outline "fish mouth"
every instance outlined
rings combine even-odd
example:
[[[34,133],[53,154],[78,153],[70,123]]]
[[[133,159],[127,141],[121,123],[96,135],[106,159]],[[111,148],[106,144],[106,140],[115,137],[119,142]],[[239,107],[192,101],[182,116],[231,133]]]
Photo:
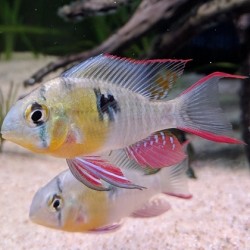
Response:
[[[9,131],[1,130],[0,135],[1,138],[5,140],[11,140],[11,133]]]
[[[29,211],[29,219],[33,222],[38,224],[41,224],[41,222],[39,223],[39,215],[38,217],[39,211],[40,211],[42,206],[41,207],[41,202],[39,202],[39,201],[41,197],[40,197],[42,190],[43,189],[39,189],[35,195],[34,196],[31,203]]]
[[[9,125],[5,123],[3,123],[0,134],[1,134],[1,137],[6,140],[13,141],[15,141],[16,137],[15,132],[14,134],[14,130],[10,129],[6,129],[9,128]],[[19,130],[20,132],[20,127]]]
[[[13,136],[11,136],[13,133],[13,128],[14,124],[12,120],[12,119],[7,118],[9,117],[8,113],[7,115],[3,121],[1,128],[1,133],[0,131],[2,138],[7,139],[9,139]]]
[[[11,138],[11,132],[6,130],[1,130],[0,135],[2,136],[0,137],[6,140],[9,140],[7,139]]]
[[[3,121],[0,133],[2,138],[6,139],[5,136],[6,138],[6,134],[8,134],[8,130],[7,129],[6,130],[7,126],[4,118],[4,121]]]
[[[11,109],[4,119],[1,128],[1,132],[0,132],[3,139],[8,140],[14,142],[18,141],[22,136],[23,126],[20,120],[15,116],[13,114],[13,110]],[[13,119],[13,115],[14,117]]]
[[[36,215],[34,207],[31,205],[29,212],[29,219],[33,222],[37,221],[36,220],[36,216],[34,215]]]

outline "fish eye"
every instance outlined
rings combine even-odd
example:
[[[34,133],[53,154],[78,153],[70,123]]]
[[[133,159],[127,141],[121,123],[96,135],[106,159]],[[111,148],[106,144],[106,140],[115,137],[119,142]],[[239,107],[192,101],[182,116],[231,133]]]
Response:
[[[49,206],[51,210],[55,212],[56,211],[60,211],[60,210],[62,207],[63,203],[62,199],[59,195],[55,195],[51,198],[53,199],[49,201]]]
[[[33,103],[26,108],[25,115],[26,120],[29,124],[29,125],[33,126],[37,126],[41,125],[45,122],[47,121],[48,117],[48,109],[45,105],[41,105],[35,102],[36,103]]]

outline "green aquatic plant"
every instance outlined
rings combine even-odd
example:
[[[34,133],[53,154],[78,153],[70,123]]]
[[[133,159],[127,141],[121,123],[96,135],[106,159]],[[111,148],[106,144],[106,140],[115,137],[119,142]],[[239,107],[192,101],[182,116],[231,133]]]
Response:
[[[10,2],[6,1],[4,1],[1,3],[1,7],[0,14],[1,19],[0,19],[2,24],[11,25],[16,25],[18,22],[18,17],[20,6],[21,1],[19,0],[15,0],[12,6],[11,6]],[[15,33],[11,32],[4,32],[2,29],[2,27],[0,27],[0,32],[3,37],[4,43],[4,51],[6,60],[11,58],[11,54],[13,50],[15,41]],[[3,26],[5,25],[0,25]]]
[[[8,90],[7,95],[4,95],[2,90],[0,87],[0,126],[1,128],[4,118],[12,105],[16,99],[18,91],[18,86],[14,86],[14,84],[15,83],[11,82]],[[2,152],[2,147],[4,140],[2,137],[2,135],[0,132],[0,152]]]
[[[125,52],[125,56],[130,57],[138,58],[142,57],[145,53],[145,52],[149,50],[152,42],[153,41],[153,37],[151,35],[147,35],[140,39],[136,42],[134,43],[130,46],[128,48]]]
[[[26,25],[22,23],[22,14],[20,10],[21,6],[21,0],[15,0],[12,4],[8,1],[1,1],[0,16],[0,38],[2,38],[3,46],[3,51],[6,60],[11,59],[13,51],[14,51],[16,43],[21,41],[28,50],[32,51],[34,55],[37,55],[37,50],[33,44],[32,39],[28,36],[31,35],[55,36],[63,34],[60,31],[53,29],[41,27],[36,26]]]

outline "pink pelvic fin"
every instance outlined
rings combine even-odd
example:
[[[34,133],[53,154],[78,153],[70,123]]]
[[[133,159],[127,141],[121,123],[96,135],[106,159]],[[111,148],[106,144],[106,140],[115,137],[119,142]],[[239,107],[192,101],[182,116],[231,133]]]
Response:
[[[89,232],[94,233],[106,233],[113,232],[121,228],[122,224],[120,221],[119,223],[115,223],[101,227],[95,229],[89,230]]]
[[[134,158],[137,163],[143,167],[160,168],[174,165],[179,163],[183,161],[186,157],[185,153],[184,153],[181,145],[178,140],[174,135],[169,132],[165,131],[161,131],[152,135],[147,138],[132,145],[127,148],[128,155],[132,158]]]
[[[146,218],[155,217],[160,215],[168,211],[171,207],[170,205],[165,199],[161,198],[155,198],[147,203],[140,209],[132,213],[131,217],[138,218]]]
[[[89,173],[86,169],[82,167],[82,165],[78,163],[79,162],[73,160],[67,159],[67,163],[71,172],[77,180],[78,180],[85,185],[91,189],[97,190],[100,191],[108,191],[111,189],[107,187],[104,187],[100,179],[92,173]]]
[[[95,157],[91,156],[92,157],[77,157],[73,159],[68,159],[67,161],[71,171],[74,176],[81,182],[91,188],[97,190],[109,190],[110,188],[103,187],[103,186],[100,180],[103,180],[111,184],[122,188],[133,189],[142,189],[143,187],[134,184],[129,181],[123,174],[121,170],[117,167],[104,160],[99,157]],[[88,186],[86,182],[88,182]]]
[[[172,196],[179,198],[186,199],[191,199],[192,198],[192,194],[182,194],[174,193],[162,192],[167,195]]]

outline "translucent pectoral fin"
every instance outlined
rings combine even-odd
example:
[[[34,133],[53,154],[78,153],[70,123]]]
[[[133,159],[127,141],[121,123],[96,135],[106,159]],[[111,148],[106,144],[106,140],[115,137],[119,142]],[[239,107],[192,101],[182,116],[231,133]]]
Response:
[[[62,145],[66,139],[68,132],[67,125],[64,121],[59,119],[56,119],[55,118],[53,127],[51,131],[51,138],[50,145],[49,147],[51,151],[54,151]]]
[[[160,215],[168,211],[171,207],[170,205],[165,199],[161,198],[154,198],[154,199],[145,204],[142,208],[132,213],[131,217],[140,218],[146,218],[155,217]]]
[[[166,131],[161,131],[154,134],[143,140],[132,145],[127,148],[127,152],[130,158],[133,158],[141,167],[159,168],[171,166],[179,163],[183,161],[186,157],[186,155],[183,151],[183,149],[177,138],[169,132],[165,130]]]
[[[77,179],[84,184],[90,188],[101,191],[106,191],[110,190],[110,187],[105,187],[101,181],[102,180],[110,184],[121,188],[134,189],[143,189],[143,187],[137,185],[130,182],[123,174],[121,170],[117,167],[106,161],[100,157],[94,156],[89,157],[77,157],[73,159],[67,159],[68,167],[69,165],[70,170],[75,177]]]

